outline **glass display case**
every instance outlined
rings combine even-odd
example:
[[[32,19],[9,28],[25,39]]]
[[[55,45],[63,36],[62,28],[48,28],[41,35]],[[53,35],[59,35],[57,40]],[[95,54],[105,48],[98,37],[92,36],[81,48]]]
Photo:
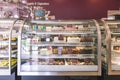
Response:
[[[114,21],[110,21],[102,19],[104,20],[101,20],[105,23],[104,24],[106,31],[106,42],[105,40],[106,48],[107,53],[106,51],[107,56],[108,70],[108,74],[111,75],[120,75],[120,62],[119,64],[120,56],[120,39],[119,41],[120,37],[120,21],[118,20]]]
[[[17,62],[17,35],[19,32],[19,28],[21,23],[22,22],[16,19],[0,19],[0,75],[11,75],[11,73],[15,71],[16,66]]]
[[[97,76],[101,75],[101,34],[99,26],[95,20],[73,21],[64,21],[60,20],[56,21],[44,21],[36,20],[32,20],[28,22],[20,29],[20,33],[18,37],[18,75],[50,75],[69,76],[71,75],[76,76]]]

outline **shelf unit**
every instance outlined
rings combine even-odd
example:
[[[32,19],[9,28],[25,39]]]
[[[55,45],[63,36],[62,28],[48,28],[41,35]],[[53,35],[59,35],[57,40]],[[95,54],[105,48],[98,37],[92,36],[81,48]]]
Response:
[[[98,23],[94,20],[74,21],[65,21],[60,20],[56,21],[47,21],[35,20],[31,20],[23,26],[21,27],[19,36],[18,37],[18,75],[26,75],[31,76],[29,75],[36,76],[34,75],[47,76],[54,76],[52,75],[61,76],[100,76],[101,74],[101,35]]]

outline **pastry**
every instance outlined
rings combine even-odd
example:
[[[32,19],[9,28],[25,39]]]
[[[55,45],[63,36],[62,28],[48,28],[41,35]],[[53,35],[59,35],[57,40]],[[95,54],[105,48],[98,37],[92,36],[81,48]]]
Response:
[[[56,48],[53,49],[53,54],[58,54],[58,49]]]
[[[113,49],[114,52],[120,53],[120,46],[114,46]]]
[[[17,45],[12,45],[11,48],[13,50],[17,49]]]
[[[40,55],[45,56],[49,55],[53,53],[52,51],[52,47],[46,47],[48,48],[44,48],[40,49]]]
[[[38,50],[38,46],[32,46],[32,50]]]
[[[63,27],[59,26],[53,26],[52,29],[52,31],[63,31]]]
[[[12,40],[13,41],[17,41],[17,38],[16,37],[12,37],[11,41]]]
[[[36,36],[32,38],[30,42],[33,43],[38,43],[40,41],[39,37]]]
[[[52,29],[52,27],[50,26],[46,26],[46,31],[51,31]]]
[[[79,61],[77,60],[79,59],[68,59],[67,62],[68,65],[77,65]]]
[[[56,37],[54,37],[54,43],[65,43],[66,41],[66,37],[60,36]]]
[[[64,60],[62,59],[54,59],[54,60],[53,64],[56,65],[64,65]]]
[[[93,37],[89,36],[85,37],[81,37],[80,42],[93,42]]]
[[[68,31],[71,31],[76,30],[76,26],[71,24],[68,24],[64,26],[64,29]]]
[[[7,40],[9,39],[5,37],[4,39],[3,37],[3,40]]]
[[[92,54],[92,49],[80,49],[80,54]]]
[[[0,60],[0,67],[1,67],[5,68],[9,66],[8,60]]]
[[[43,56],[47,54],[48,52],[47,48],[44,48],[40,49],[40,55],[44,55]]]
[[[68,37],[67,40],[68,43],[80,43],[80,38],[78,37]]]

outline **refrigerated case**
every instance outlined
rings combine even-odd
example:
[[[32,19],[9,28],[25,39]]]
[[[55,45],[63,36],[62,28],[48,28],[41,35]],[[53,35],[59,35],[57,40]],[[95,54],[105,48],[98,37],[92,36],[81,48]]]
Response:
[[[50,76],[54,75],[59,76],[97,76],[101,75],[101,35],[99,27],[96,21],[95,20],[73,21],[61,20],[55,21],[44,21],[36,20],[32,20],[25,23],[25,25],[20,29],[20,33],[18,37],[18,75],[30,75],[34,76],[37,75]]]
[[[14,73],[17,63],[17,35],[19,32],[19,28],[21,23],[22,24],[20,20],[14,19],[0,19],[0,75],[11,75],[12,73],[13,71]]]
[[[106,30],[106,38],[105,42],[106,46],[106,52],[107,50],[106,54],[107,56],[108,70],[108,75],[120,75],[120,61],[119,63],[120,57],[120,39],[119,41],[120,37],[120,20],[111,20],[113,21],[105,20],[103,19],[102,21],[104,22],[104,26]]]

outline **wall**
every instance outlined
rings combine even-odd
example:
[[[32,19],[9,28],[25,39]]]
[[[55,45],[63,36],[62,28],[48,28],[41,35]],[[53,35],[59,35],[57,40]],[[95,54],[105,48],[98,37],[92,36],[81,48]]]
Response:
[[[97,19],[102,18],[107,16],[107,10],[114,10],[119,9],[120,5],[120,0],[40,0],[41,2],[48,2],[51,4],[48,6],[43,6],[48,10],[50,10],[52,14],[55,14],[57,20],[58,19],[71,19],[69,20],[74,19],[90,19],[94,18]],[[33,1],[34,0],[29,0],[29,2]],[[35,1],[39,1],[39,0],[35,0]]]

